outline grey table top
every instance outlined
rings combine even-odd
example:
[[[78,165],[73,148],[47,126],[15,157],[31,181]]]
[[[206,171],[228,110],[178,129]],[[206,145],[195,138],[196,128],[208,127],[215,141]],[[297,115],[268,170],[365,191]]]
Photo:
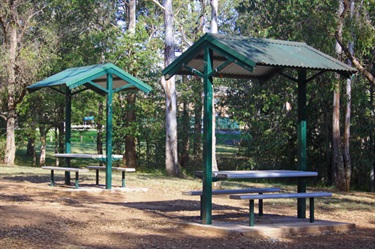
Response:
[[[314,177],[318,175],[318,172],[306,171],[284,170],[245,170],[241,171],[212,171],[212,178],[225,179],[249,179],[270,178],[284,178],[307,177]],[[199,178],[203,178],[203,171],[197,171],[193,174]]]
[[[100,159],[102,160],[106,159],[106,155],[102,154],[89,154],[71,153],[57,153],[59,154],[54,154],[55,157],[60,158],[76,158],[93,159]],[[121,155],[112,155],[112,158],[115,160],[123,158],[123,156]]]

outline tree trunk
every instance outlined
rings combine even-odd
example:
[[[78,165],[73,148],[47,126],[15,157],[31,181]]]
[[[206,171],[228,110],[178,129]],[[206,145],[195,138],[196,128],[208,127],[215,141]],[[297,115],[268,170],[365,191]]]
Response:
[[[15,140],[15,133],[16,111],[15,94],[16,76],[15,72],[16,64],[16,59],[17,37],[17,31],[14,24],[9,24],[9,43],[7,72],[8,94],[8,110],[7,117],[6,140],[5,163],[7,165],[14,165],[15,155],[16,151]]]
[[[33,158],[33,162],[32,165],[36,165],[36,160],[35,143],[35,139],[34,135],[29,134],[28,139],[27,150],[26,154],[27,156],[31,156]]]
[[[126,166],[131,168],[135,168],[137,164],[136,147],[136,140],[133,134],[127,134],[125,138],[125,150]],[[129,94],[127,97],[127,105],[126,122],[128,126],[132,126],[132,123],[136,122],[136,114],[134,108],[136,101],[136,95],[134,94]]]
[[[133,33],[135,33],[136,21],[136,0],[127,0],[127,7],[126,9],[127,13],[128,31],[128,32]]]
[[[126,162],[125,163],[126,167],[136,168],[137,164],[136,141],[135,135],[130,134],[125,135],[125,158]],[[128,0],[127,11],[128,31],[131,35],[135,33],[136,23],[136,0]],[[127,126],[131,126],[136,120],[136,114],[134,109],[136,101],[136,93],[130,93],[127,97],[126,121]]]
[[[60,122],[58,126],[58,142],[57,140],[58,146],[58,151],[59,153],[63,153],[65,152],[64,143],[65,139],[65,135],[64,122]],[[55,160],[56,166],[59,166],[59,160],[56,156]]]
[[[342,179],[344,179],[343,163],[342,152],[340,126],[340,87],[339,80],[336,80],[335,88],[334,92],[333,113],[333,128],[332,135],[333,135],[332,139],[333,159],[332,161],[333,165],[333,169],[334,171],[332,176],[333,176],[334,181],[337,188],[340,189],[342,188]]]
[[[213,93],[212,102],[212,116],[213,114],[212,121],[212,132],[213,130],[212,139],[212,171],[216,171],[220,170],[218,168],[216,154],[216,112],[214,95]],[[212,0],[210,1],[211,5],[211,33],[217,33],[218,31],[217,19],[218,5],[218,0]],[[221,183],[219,182],[214,182],[213,185],[214,189],[220,189],[221,187]]]
[[[340,78],[339,74],[336,74],[335,88],[334,91],[333,114],[333,144],[332,142],[333,150],[333,160],[334,178],[336,187],[340,190],[345,190],[345,178],[344,161],[343,157],[342,148],[340,128],[340,90],[341,86],[340,85]],[[336,31],[337,36],[341,38],[342,37],[343,23],[343,18],[339,18],[337,26]],[[335,49],[339,60],[342,61],[342,48],[337,40]],[[339,17],[341,17],[344,11],[344,6],[341,0],[339,0],[339,6],[338,13]]]
[[[211,8],[211,33],[217,33],[218,31],[217,19],[218,7],[218,0],[210,0]]]
[[[40,155],[39,160],[40,166],[45,166],[46,152],[46,137],[48,130],[44,125],[40,125],[39,129],[40,133],[40,142],[41,140]]]
[[[96,141],[97,147],[97,154],[103,154],[103,120],[104,114],[103,112],[104,108],[103,101],[99,101],[98,110],[98,114],[96,119],[97,131],[97,137]]]
[[[194,108],[194,138],[193,153],[195,160],[200,160],[202,157],[201,141],[202,135],[202,108],[203,110],[202,101],[202,94],[201,89],[196,96]]]
[[[179,148],[180,154],[180,164],[181,168],[186,168],[188,164],[189,160],[190,139],[190,127],[189,116],[188,105],[187,101],[183,101],[183,112],[181,120],[182,120],[182,127],[181,132],[182,130],[181,139],[181,143]]]
[[[167,80],[163,77],[161,83],[163,88],[165,92],[166,104],[166,170],[167,174],[176,176],[180,176],[180,169],[178,164],[177,147],[177,119],[176,115],[177,111],[177,102],[175,86],[175,78],[174,76]],[[175,58],[175,52],[174,33],[172,0],[163,0],[164,13],[165,35],[164,65],[166,68]]]
[[[344,166],[343,164],[344,169],[343,190],[345,191],[349,191],[350,189],[351,171],[352,165],[351,167],[350,145],[350,136],[351,114],[351,86],[352,82],[351,79],[347,79],[346,86],[346,110],[345,115],[344,138],[344,152],[343,156],[344,162]],[[350,42],[349,47],[350,52],[353,54],[354,52],[354,42]],[[354,6],[354,2],[352,2],[351,7],[351,18]],[[347,63],[350,67],[352,62],[348,59]]]

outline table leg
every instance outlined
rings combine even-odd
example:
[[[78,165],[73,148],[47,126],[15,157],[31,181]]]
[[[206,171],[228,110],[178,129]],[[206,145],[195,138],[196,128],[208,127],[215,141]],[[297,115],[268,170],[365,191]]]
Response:
[[[70,180],[71,180],[70,176],[70,172],[68,171],[66,171],[65,174],[65,183],[66,185],[70,185]],[[70,159],[68,158],[66,158],[66,165],[69,169],[70,167]]]
[[[314,199],[312,196],[309,201],[310,209],[310,223],[314,223]]]
[[[124,188],[126,184],[125,181],[125,171],[122,171],[122,187]]]
[[[297,201],[297,217],[300,218],[305,219],[306,217],[306,198],[298,198]],[[306,191],[306,179],[302,178],[300,179],[298,179],[298,191],[296,192],[300,192],[305,193]]]
[[[78,183],[79,176],[79,172],[75,172],[75,188],[78,189],[79,187],[79,181]]]
[[[263,199],[259,199],[259,216],[263,216]],[[258,194],[262,194],[264,193],[260,193]]]
[[[96,169],[96,185],[99,185],[99,169]]]
[[[255,220],[254,215],[254,200],[249,200],[249,224],[252,228],[254,225],[254,218]]]
[[[204,219],[203,218],[203,195],[204,194],[200,195],[200,220]]]
[[[54,170],[51,170],[51,175],[50,179],[51,177],[50,181],[51,179],[51,184],[49,185],[54,186],[55,186],[54,177]]]

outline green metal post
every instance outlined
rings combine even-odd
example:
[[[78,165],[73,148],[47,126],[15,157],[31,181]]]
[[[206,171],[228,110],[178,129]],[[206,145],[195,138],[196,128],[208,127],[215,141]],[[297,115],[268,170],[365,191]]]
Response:
[[[255,217],[254,210],[254,200],[249,200],[249,224],[252,228],[254,225],[254,221]]]
[[[122,187],[124,188],[126,186],[125,175],[126,175],[124,170],[123,172],[122,170]]]
[[[314,223],[315,220],[314,215],[314,197],[310,197],[309,201],[310,209],[310,223]]]
[[[259,199],[258,202],[259,200],[259,216],[263,216],[263,199]],[[262,194],[264,193],[260,193],[258,194]]]
[[[51,170],[51,177],[50,175],[51,180],[51,184],[49,185],[54,186],[55,186],[54,175],[54,170]]]
[[[75,172],[75,188],[78,189],[79,187],[79,172]]]
[[[204,134],[203,149],[203,192],[202,199],[203,203],[201,212],[202,214],[202,220],[203,224],[212,224],[212,160],[212,140],[213,136],[212,123],[213,122],[212,115],[212,98],[213,92],[212,81],[212,77],[207,77],[212,71],[212,52],[209,48],[205,48],[204,55],[204,120]]]
[[[99,169],[96,169],[96,185],[99,185]]]
[[[306,138],[307,125],[306,118],[306,75],[306,69],[302,69],[298,71],[298,123],[297,127],[298,139],[298,170],[302,171],[306,171]],[[297,218],[306,218],[306,198],[299,198],[297,202]],[[301,177],[298,181],[298,192],[306,192],[306,179]]]
[[[71,103],[71,91],[67,86],[66,89],[66,101],[65,120],[65,153],[70,153],[71,151],[71,108],[72,110]],[[67,171],[65,173],[65,183],[66,185],[70,185],[70,173],[71,172]],[[70,167],[70,158],[66,158],[66,167]]]
[[[107,75],[107,88],[108,92],[107,97],[107,107],[106,128],[106,189],[111,189],[112,187],[112,109],[113,93],[112,89],[113,81],[113,76],[110,72]]]

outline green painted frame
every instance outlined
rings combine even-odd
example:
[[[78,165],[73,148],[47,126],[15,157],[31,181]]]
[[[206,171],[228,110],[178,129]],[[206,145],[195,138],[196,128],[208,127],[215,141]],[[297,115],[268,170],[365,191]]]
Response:
[[[228,65],[230,61],[242,67],[251,72],[257,65],[257,63],[247,58],[233,48],[226,46],[220,42],[220,38],[212,34],[205,34],[185,52],[161,72],[168,79],[174,75],[179,74],[182,68],[194,75],[203,78],[204,86],[204,136],[203,149],[203,188],[201,216],[203,224],[212,224],[212,140],[213,136],[212,123],[212,97],[213,93],[212,88],[213,80],[212,78]],[[271,77],[264,75],[258,79],[270,78],[276,73],[298,83],[298,122],[297,126],[298,140],[298,157],[297,168],[301,171],[306,171],[306,166],[307,156],[306,149],[307,145],[306,138],[307,126],[306,115],[306,87],[307,83],[323,73],[328,71],[335,72],[335,69],[329,68],[320,70],[307,80],[307,69],[302,66],[297,68],[298,74],[298,78],[296,79],[283,73],[282,68],[292,68],[287,65],[276,65]],[[191,60],[196,59],[203,49],[204,54],[203,59],[204,68],[203,72],[187,65]],[[302,198],[297,201],[297,214],[298,218],[306,218],[306,199]],[[220,64],[217,68],[213,68],[213,51],[223,56],[227,61]],[[347,66],[337,61],[343,67],[337,72],[345,76],[349,76],[356,72],[356,69]],[[306,179],[298,179],[298,192],[306,192]],[[318,55],[326,58],[331,57],[317,50],[313,49]],[[333,57],[328,59],[336,61]],[[289,42],[282,42],[286,44]]]
[[[72,113],[71,100],[72,96],[86,90],[92,90],[103,95],[107,95],[106,102],[106,170],[106,189],[112,189],[112,123],[113,115],[112,111],[113,93],[126,90],[132,91],[136,90],[140,90],[146,93],[150,92],[153,89],[148,85],[111,63],[107,63],[105,64],[100,64],[67,69],[57,74],[51,76],[45,79],[27,87],[27,89],[30,93],[46,87],[54,89],[59,93],[65,94],[66,105],[65,110],[65,123],[66,127],[65,140],[65,153],[71,153],[71,111]],[[126,85],[113,89],[113,75],[115,75],[126,84]],[[97,79],[105,76],[106,88],[104,88],[96,83],[95,82]],[[66,171],[65,174],[65,183],[70,185],[70,172]],[[72,92],[72,89],[76,88],[84,85],[85,88]],[[66,163],[67,167],[70,167],[70,158],[66,158]],[[64,86],[65,92],[58,88],[58,87]]]

